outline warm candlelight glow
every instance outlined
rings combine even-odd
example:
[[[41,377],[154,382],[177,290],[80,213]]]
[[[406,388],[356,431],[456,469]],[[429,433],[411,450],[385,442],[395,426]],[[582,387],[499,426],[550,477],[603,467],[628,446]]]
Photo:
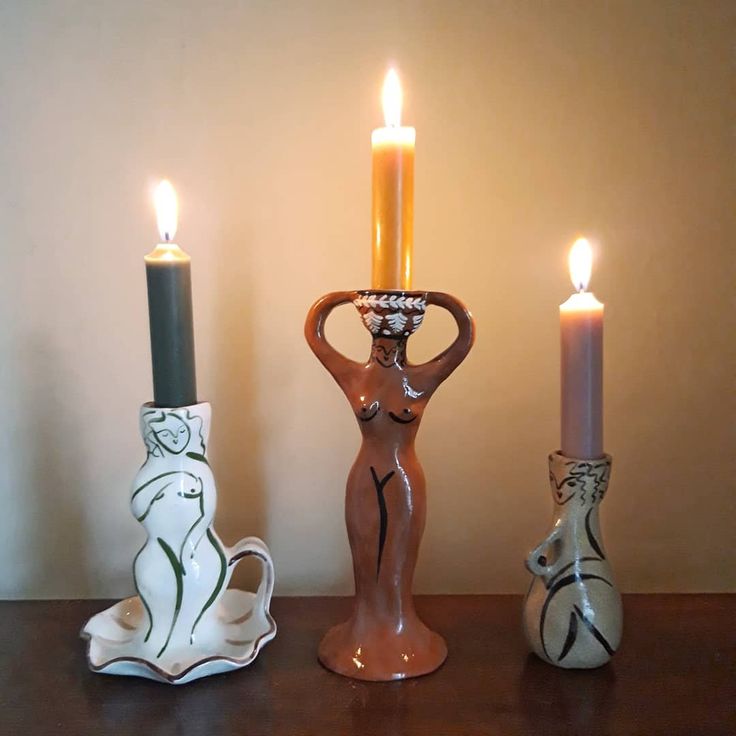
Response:
[[[172,241],[175,235],[177,227],[177,216],[178,212],[176,192],[171,184],[168,180],[162,180],[155,190],[154,196],[158,228],[162,241],[167,243]]]
[[[578,237],[569,252],[569,265],[570,277],[576,290],[560,307],[561,361],[561,451],[567,458],[588,459],[601,457],[603,453],[602,396],[603,354],[603,327],[604,305],[596,299],[593,293],[586,291],[592,271],[592,249],[587,239]]]
[[[400,81],[397,72],[392,68],[388,72],[385,78],[382,94],[382,100],[385,123],[386,127],[399,127],[401,124],[401,118],[403,95]]]
[[[372,155],[372,288],[388,290],[411,289],[412,250],[413,244],[413,209],[415,128],[401,125],[402,91],[398,76],[394,69],[390,69],[385,78],[382,97],[385,122],[385,126],[373,130],[371,137]]]
[[[590,279],[592,271],[592,249],[587,239],[583,238],[578,238],[573,245],[570,251],[568,259],[570,276],[573,285],[578,292],[583,292],[587,289]]]

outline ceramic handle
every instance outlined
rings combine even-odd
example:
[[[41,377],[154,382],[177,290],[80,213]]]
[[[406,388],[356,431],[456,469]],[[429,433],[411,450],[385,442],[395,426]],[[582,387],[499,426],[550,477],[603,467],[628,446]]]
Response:
[[[228,566],[236,565],[242,558],[253,555],[262,563],[262,575],[256,594],[254,608],[264,614],[268,612],[273,592],[275,576],[273,563],[268,549],[264,542],[256,537],[248,537],[241,540],[228,550]]]
[[[328,371],[339,381],[342,376],[359,365],[338,351],[330,344],[325,335],[325,324],[332,311],[338,306],[352,302],[356,296],[356,292],[350,291],[348,292],[333,292],[322,297],[313,305],[308,314],[305,324],[305,337],[311,349]]]
[[[437,371],[440,382],[446,379],[466,357],[473,345],[475,337],[475,329],[473,317],[464,304],[454,297],[448,294],[439,292],[427,292],[427,305],[437,306],[450,312],[458,327],[458,335],[450,346],[419,368],[431,367],[432,371]]]
[[[556,525],[545,539],[528,554],[526,561],[526,567],[532,574],[546,578],[553,577],[558,567],[558,561],[549,565],[544,565],[539,562],[539,558],[543,556],[543,552],[562,536],[562,525]]]

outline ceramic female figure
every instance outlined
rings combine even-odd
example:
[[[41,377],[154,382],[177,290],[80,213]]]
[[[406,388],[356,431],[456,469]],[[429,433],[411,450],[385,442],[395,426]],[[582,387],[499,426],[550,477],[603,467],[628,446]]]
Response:
[[[622,614],[621,597],[614,584],[611,568],[604,551],[599,521],[599,505],[607,489],[611,466],[611,456],[593,460],[579,460],[568,458],[558,452],[549,456],[550,480],[555,512],[552,532],[528,555],[526,566],[535,576],[524,604],[524,626],[526,637],[533,651],[545,661],[563,668],[593,668],[607,663],[619,645],[622,631]]]
[[[448,653],[443,639],[424,625],[415,612],[411,592],[413,575],[425,522],[425,481],[413,444],[426,404],[439,385],[449,376],[468,354],[474,339],[473,319],[462,304],[449,295],[430,292],[385,292],[365,291],[329,293],[313,306],[306,321],[305,334],[310,347],[342,389],[353,408],[363,441],[347,481],[345,515],[354,568],[355,588],[354,610],[349,620],[329,631],[319,646],[319,659],[326,667],[341,674],[365,680],[392,680],[429,673],[441,665]],[[407,338],[419,327],[430,304],[449,310],[456,321],[460,333],[450,347],[425,364],[413,366],[406,358]],[[372,337],[371,358],[364,364],[346,358],[329,344],[324,335],[325,321],[334,308],[349,301],[355,305]]]
[[[170,410],[144,405],[140,414],[141,432],[148,454],[135,479],[130,503],[133,514],[146,530],[148,539],[134,560],[134,578],[138,596],[123,602],[89,620],[84,633],[90,637],[90,664],[93,669],[119,674],[136,674],[177,683],[250,663],[261,646],[275,636],[275,625],[268,610],[273,584],[273,566],[266,546],[256,538],[245,538],[232,548],[226,548],[212,527],[216,504],[215,480],[205,455],[210,422],[210,405],[205,403]],[[248,555],[258,558],[264,569],[258,594],[226,589],[236,562]]]

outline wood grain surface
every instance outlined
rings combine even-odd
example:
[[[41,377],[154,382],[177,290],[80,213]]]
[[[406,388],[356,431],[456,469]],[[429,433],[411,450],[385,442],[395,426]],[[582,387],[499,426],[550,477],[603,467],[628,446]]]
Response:
[[[316,659],[316,648],[326,629],[349,615],[349,598],[283,598],[274,600],[273,611],[280,631],[250,668],[177,687],[136,679],[97,675],[87,671],[84,642],[78,636],[85,619],[107,605],[102,601],[1,602],[0,613],[4,631],[0,641],[0,734],[75,734],[161,736],[353,736],[514,736],[518,735],[733,736],[736,732],[736,595],[640,595],[624,597],[625,630],[621,648],[610,665],[595,671],[562,671],[529,656],[521,632],[521,598],[517,596],[437,596],[416,598],[419,614],[448,642],[449,656],[441,670],[424,677],[395,683],[367,683],[346,679],[321,668]]]

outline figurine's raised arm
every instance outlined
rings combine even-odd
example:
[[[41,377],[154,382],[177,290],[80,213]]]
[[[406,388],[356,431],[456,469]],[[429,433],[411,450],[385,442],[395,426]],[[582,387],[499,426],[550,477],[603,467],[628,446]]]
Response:
[[[472,347],[475,337],[475,330],[473,317],[467,308],[458,300],[449,294],[438,292],[427,292],[427,306],[432,305],[440,307],[450,312],[458,327],[458,335],[451,345],[428,362],[414,367],[414,371],[426,376],[438,385],[448,377],[466,357]]]
[[[325,334],[325,324],[329,315],[336,307],[353,301],[356,297],[356,292],[334,292],[321,297],[310,309],[305,324],[305,336],[310,348],[340,386],[344,386],[344,382],[350,373],[361,367],[359,363],[348,358],[335,349],[327,340]]]

